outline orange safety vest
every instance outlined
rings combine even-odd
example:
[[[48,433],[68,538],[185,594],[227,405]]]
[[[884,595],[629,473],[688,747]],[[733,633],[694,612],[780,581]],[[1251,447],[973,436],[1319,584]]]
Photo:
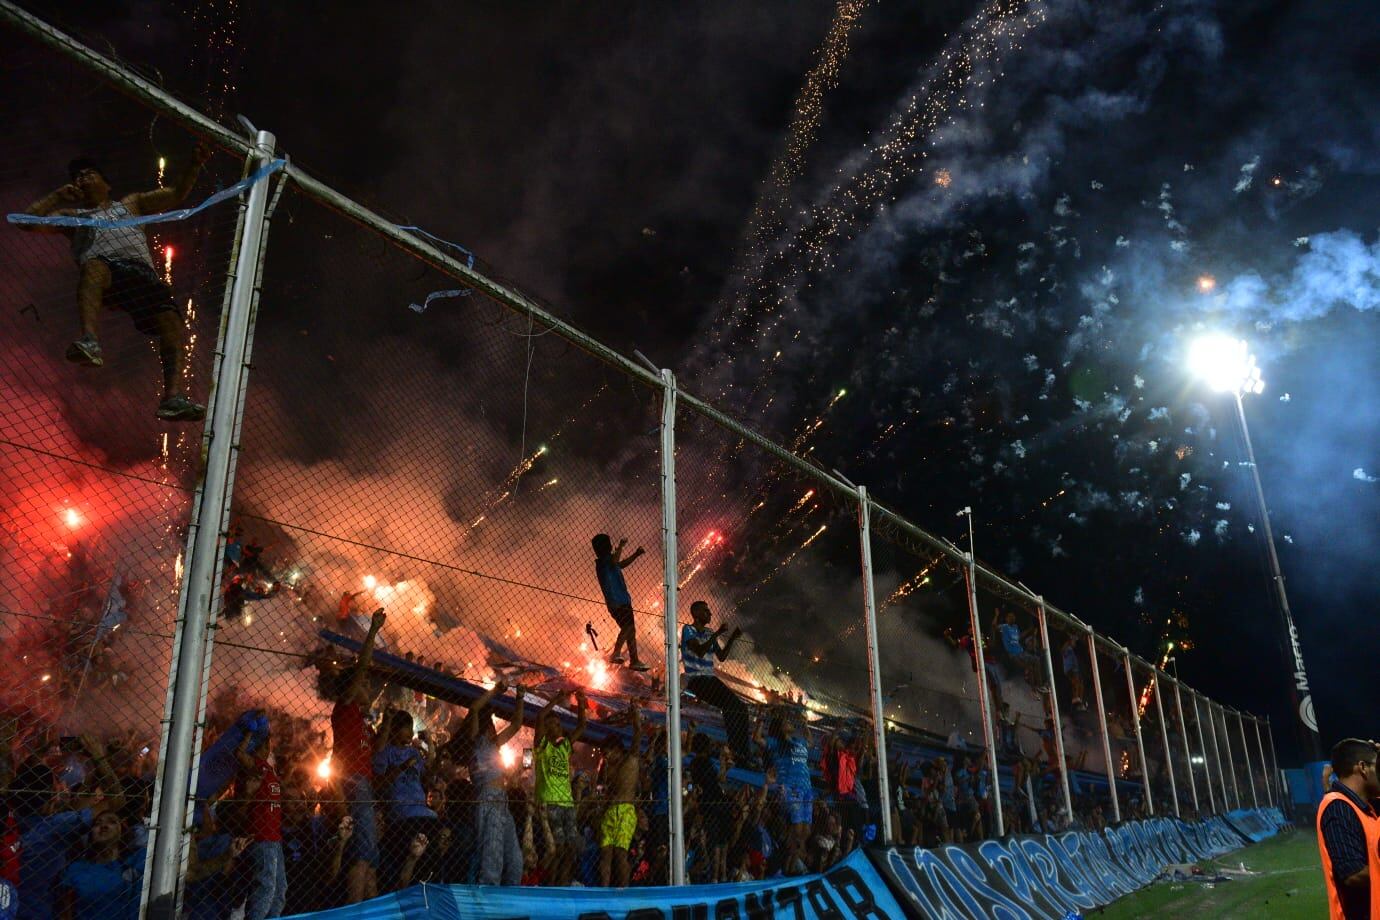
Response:
[[[1358,807],[1351,798],[1341,792],[1329,791],[1322,799],[1317,813],[1316,824],[1323,874],[1328,896],[1330,920],[1345,920],[1336,882],[1333,874],[1331,862],[1322,834],[1321,821],[1323,813],[1333,801],[1344,801],[1356,814],[1363,829],[1370,876],[1369,896],[1370,906],[1370,917],[1374,920],[1380,920],[1380,820]]]

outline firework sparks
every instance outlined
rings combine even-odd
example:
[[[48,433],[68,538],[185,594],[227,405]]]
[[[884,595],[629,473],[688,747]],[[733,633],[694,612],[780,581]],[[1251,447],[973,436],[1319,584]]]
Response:
[[[1205,274],[1198,277],[1196,281],[1197,290],[1201,293],[1206,294],[1213,292],[1215,290],[1217,283],[1214,276]]]
[[[949,188],[952,183],[952,176],[950,170],[941,168],[935,173],[934,180],[934,184],[942,188]]]
[[[814,542],[829,528],[825,523],[812,533],[802,544],[789,554],[766,576],[751,588],[738,602],[740,606],[752,597],[763,587],[774,579],[778,574],[786,569],[801,552],[807,548]]]

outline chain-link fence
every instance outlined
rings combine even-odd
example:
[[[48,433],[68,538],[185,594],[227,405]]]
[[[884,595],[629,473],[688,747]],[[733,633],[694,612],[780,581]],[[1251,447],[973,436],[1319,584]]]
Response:
[[[10,151],[0,174],[8,222],[0,275],[0,602],[0,635],[5,653],[0,695],[7,807],[17,836],[15,875],[22,915],[48,916],[82,894],[68,883],[82,866],[120,853],[121,833],[132,848],[143,848],[162,737],[160,728],[201,444],[201,428],[239,211],[233,199],[181,219],[161,220],[239,181],[244,159],[209,151],[193,133],[130,99],[76,64],[7,30],[0,38],[0,77],[6,88],[0,108]]]
[[[423,882],[611,886],[733,881],[822,871],[872,841],[931,846],[1170,814],[1191,816],[1266,803],[1277,781],[1268,727],[1215,705],[955,546],[973,537],[967,508],[946,538],[919,529],[840,476],[756,435],[655,372],[610,351],[494,277],[448,229],[385,219],[279,159],[269,134],[248,139],[177,103],[154,85],[2,3],[4,34],[5,115],[13,151],[0,175],[11,223],[0,273],[0,397],[0,595],[5,643],[3,776],[21,840],[20,903],[35,916],[86,897],[76,864],[124,865],[128,894],[159,916],[312,911]],[[55,110],[89,114],[55,123]]]

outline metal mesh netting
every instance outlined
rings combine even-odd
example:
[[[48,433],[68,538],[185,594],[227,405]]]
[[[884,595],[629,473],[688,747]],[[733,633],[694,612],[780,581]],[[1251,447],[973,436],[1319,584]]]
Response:
[[[1038,601],[983,577],[970,600],[966,566],[875,508],[871,541],[880,667],[871,686],[857,498],[682,402],[675,412],[678,612],[668,640],[663,579],[661,390],[580,339],[475,293],[373,229],[331,210],[295,184],[275,212],[235,471],[230,527],[216,549],[222,572],[211,609],[214,640],[185,874],[187,915],[323,909],[417,883],[652,885],[671,881],[671,812],[682,803],[686,880],[720,882],[822,871],[871,840],[929,845],[1141,817],[1190,808],[1195,785],[1201,812],[1265,803],[1267,773],[1255,726],[1188,691],[1162,694],[1149,668],[1051,615],[1045,644]],[[22,838],[21,902],[41,911],[77,897],[67,872],[78,860],[122,860],[141,872],[202,427],[239,209],[233,200],[167,224],[78,228],[74,242],[7,224],[0,320],[0,608],[7,667],[0,681],[4,775]],[[239,158],[201,155],[179,122],[120,96],[53,53],[6,36],[0,57],[12,154],[0,174],[7,212],[48,214],[121,200],[130,214],[195,203],[244,175]],[[667,653],[682,683],[682,736],[667,738]],[[873,691],[884,714],[885,751],[874,750]],[[683,788],[668,789],[668,756],[682,751]],[[472,264],[469,251],[407,226]],[[265,860],[281,843],[282,875]],[[989,736],[979,698],[989,693]]]
[[[238,214],[237,201],[228,200],[189,218],[143,226],[113,225],[117,221],[196,204],[241,179],[242,159],[197,150],[197,138],[124,97],[52,52],[6,32],[0,44],[1,117],[9,150],[0,174],[4,213],[104,220],[96,226],[5,223],[0,279],[0,639],[4,652],[0,697],[7,801],[21,833],[19,895],[26,911],[54,910],[78,896],[68,881],[84,862],[102,859],[106,827],[123,827],[131,868],[141,876],[147,830],[183,557],[202,431],[200,403],[205,403]]]
[[[285,199],[266,279],[232,515],[231,556],[210,684],[207,734],[212,764],[246,738],[243,760],[271,759],[284,793],[284,834],[318,834],[328,869],[337,847],[344,867],[323,877],[320,860],[286,882],[289,911],[323,907],[416,882],[597,882],[612,868],[598,864],[603,815],[615,805],[645,805],[647,772],[622,768],[620,751],[631,739],[630,713],[662,697],[658,394],[479,296],[425,299],[455,282],[353,223],[296,196]],[[384,614],[363,684],[349,691],[351,668],[377,609]],[[573,746],[559,740],[577,731],[577,687],[593,728]],[[231,791],[219,810],[252,813],[256,805]],[[347,329],[332,319],[345,302],[362,318]],[[204,758],[199,796],[216,794]],[[550,717],[539,740],[532,724],[542,710]],[[613,536],[598,562],[592,538]],[[618,655],[620,627],[633,638]],[[623,822],[613,832],[646,837]],[[513,721],[521,692],[525,723]]]
[[[825,870],[861,844],[879,838],[882,803],[871,721],[857,503],[688,409],[680,410],[676,426],[677,520],[680,538],[679,598],[686,765],[684,816],[688,880],[714,882]]]

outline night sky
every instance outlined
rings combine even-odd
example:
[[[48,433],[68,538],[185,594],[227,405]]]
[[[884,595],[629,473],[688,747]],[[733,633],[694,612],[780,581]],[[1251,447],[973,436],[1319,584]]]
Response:
[[[1215,699],[1270,716],[1291,760],[1287,683],[1250,487],[1229,398],[1207,392],[1183,371],[1185,345],[1202,330],[1249,338],[1269,385],[1246,405],[1326,745],[1341,735],[1380,736],[1377,593],[1371,572],[1380,546],[1380,257],[1375,204],[1380,194],[1380,12],[1367,2],[910,2],[874,0],[844,6],[818,2],[658,4],[421,4],[349,14],[253,1],[191,14],[169,4],[45,4],[27,5],[58,22],[105,35],[127,60],[158,69],[168,87],[228,120],[241,111],[276,134],[295,160],[349,194],[459,242],[564,317],[627,355],[636,348],[679,373],[683,385],[787,443],[824,412],[827,422],[801,444],[922,526],[955,540],[964,532],[957,508],[974,507],[979,555],[1148,658],[1169,638],[1194,644],[1177,658],[1181,676]]]

